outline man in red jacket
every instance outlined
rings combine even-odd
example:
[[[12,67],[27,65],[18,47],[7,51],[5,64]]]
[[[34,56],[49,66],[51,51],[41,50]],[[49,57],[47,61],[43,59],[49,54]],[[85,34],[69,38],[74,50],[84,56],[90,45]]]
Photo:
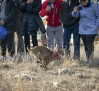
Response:
[[[42,17],[46,16],[47,20],[46,18],[47,24],[47,32],[46,30],[47,34],[47,38],[48,48],[51,49],[52,48],[53,50],[54,47],[54,43],[55,45],[54,41],[54,37],[55,37],[57,45],[57,47],[62,47],[63,45],[63,39],[62,41],[63,33],[63,28],[61,22],[59,20],[59,14],[61,9],[61,5],[63,0],[45,0],[47,1],[43,2],[41,11],[40,14],[41,18]]]

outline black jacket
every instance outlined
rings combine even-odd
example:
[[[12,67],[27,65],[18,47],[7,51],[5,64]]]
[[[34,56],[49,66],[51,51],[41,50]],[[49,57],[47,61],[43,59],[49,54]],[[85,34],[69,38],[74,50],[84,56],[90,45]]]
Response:
[[[3,0],[0,0],[0,12],[1,10],[1,4]]]
[[[21,3],[21,0],[15,0],[15,2],[17,6],[17,11],[16,20],[15,31],[20,32],[21,30],[22,23],[21,18],[22,13],[20,12],[19,7]]]
[[[15,26],[15,19],[17,11],[15,3],[13,0],[7,0],[7,2],[5,8],[5,19],[3,20],[5,24],[5,26]],[[1,5],[3,1],[4,0],[2,0]],[[1,10],[1,6],[0,4],[0,8]],[[0,18],[0,20],[1,20],[1,19]]]
[[[18,9],[21,3],[21,0],[15,0],[15,4],[16,2]]]
[[[66,1],[68,2],[64,1],[62,2],[60,15],[59,16],[61,21],[63,25],[63,27],[68,27],[78,22],[80,20],[77,18],[72,17],[72,15],[71,14],[74,9],[74,7],[79,5],[79,0],[71,0],[71,3],[69,7],[69,0]]]
[[[32,3],[29,5],[28,6],[25,2],[28,0],[23,0],[25,1],[21,3],[23,4],[20,5],[20,11],[23,12],[22,27],[20,34],[22,36],[26,35],[25,34],[25,30],[28,31],[29,36],[30,35],[32,35],[34,31],[38,31],[38,28],[40,28],[41,32],[44,33],[46,32],[45,29],[44,25],[40,16],[39,17],[39,13],[41,9],[41,0],[34,0],[33,3]]]

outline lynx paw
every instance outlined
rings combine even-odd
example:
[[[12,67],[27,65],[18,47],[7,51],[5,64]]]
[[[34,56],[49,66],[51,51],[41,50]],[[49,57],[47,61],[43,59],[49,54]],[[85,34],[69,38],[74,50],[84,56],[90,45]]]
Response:
[[[43,65],[41,63],[40,67],[43,68]]]
[[[49,70],[49,68],[43,68],[44,72],[45,71]]]
[[[40,63],[40,61],[37,61],[37,63]]]

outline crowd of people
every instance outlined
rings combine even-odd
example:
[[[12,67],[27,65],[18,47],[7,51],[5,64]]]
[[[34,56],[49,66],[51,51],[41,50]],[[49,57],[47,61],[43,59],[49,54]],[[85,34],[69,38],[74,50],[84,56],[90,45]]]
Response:
[[[88,63],[91,57],[91,59],[93,58],[94,50],[94,45],[93,43],[98,32],[99,24],[99,5],[94,3],[94,1],[92,0],[45,0],[42,5],[42,1],[40,0],[14,0],[16,1],[10,0],[1,0],[0,3],[0,25],[5,27],[8,32],[8,33],[5,39],[3,40],[1,40],[1,55],[0,60],[4,59],[6,54],[6,45],[7,43],[8,53],[9,51],[9,56],[8,60],[12,60],[13,58],[14,52],[15,54],[14,31],[18,32],[17,33],[18,39],[18,48],[17,53],[21,53],[25,51],[26,51],[26,54],[28,52],[27,47],[27,46],[30,47],[30,36],[31,34],[32,38],[33,47],[38,46],[37,35],[37,30],[38,32],[39,28],[42,33],[42,35],[46,35],[47,37],[47,47],[50,49],[54,50],[55,46],[55,44],[54,37],[56,41],[56,48],[60,47],[64,49],[62,50],[65,50],[65,56],[71,56],[70,53],[70,44],[71,34],[73,34],[74,50],[74,54],[73,59],[76,60],[80,60],[80,38],[82,38],[84,45],[87,61],[86,59],[86,63]],[[47,25],[47,29],[46,30],[42,21],[41,17],[43,17],[46,16]],[[22,36],[24,36],[24,42],[22,37]],[[24,49],[24,43],[25,45],[25,50]]]

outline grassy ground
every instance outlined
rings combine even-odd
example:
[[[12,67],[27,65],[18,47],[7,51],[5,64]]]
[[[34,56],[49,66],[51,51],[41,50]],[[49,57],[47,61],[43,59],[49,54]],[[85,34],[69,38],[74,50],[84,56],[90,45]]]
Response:
[[[99,91],[99,72],[98,68],[99,62],[99,55],[98,57],[99,51],[99,44],[95,44],[95,57],[93,62],[91,63],[95,65],[92,65],[91,67],[80,65],[77,62],[77,60],[73,60],[70,58],[63,57],[61,60],[57,60],[48,65],[50,69],[46,72],[39,68],[39,65],[35,63],[34,59],[31,54],[25,55],[25,54],[21,57],[23,57],[22,62],[18,64],[17,62],[18,60],[16,54],[16,58],[12,61],[9,61],[9,62],[5,60],[4,61],[0,61],[0,91]],[[83,46],[82,44],[81,49],[81,58],[84,62],[86,60]],[[73,55],[73,45],[71,45],[71,55]]]
[[[47,71],[46,72],[39,68],[39,66],[34,60],[34,59],[31,54],[25,55],[25,53],[22,57],[22,62],[18,64],[17,62],[18,60],[18,55],[15,55],[15,59],[13,61],[9,61],[9,62],[5,60],[1,61],[0,62],[0,91],[99,91],[99,68],[98,70],[99,64],[99,43],[95,43],[95,47],[94,60],[91,64],[92,65],[87,66],[81,65],[78,64],[77,60],[72,60],[73,53],[74,47],[73,49],[73,45],[71,45],[71,58],[64,57],[60,60],[56,60],[50,64],[49,63],[49,68],[51,68]],[[84,61],[86,60],[83,45],[82,45],[80,49],[81,49],[81,53],[80,51],[81,56],[81,60]],[[15,36],[15,44],[17,44],[17,36]],[[39,40],[39,45],[41,45],[41,43]]]

